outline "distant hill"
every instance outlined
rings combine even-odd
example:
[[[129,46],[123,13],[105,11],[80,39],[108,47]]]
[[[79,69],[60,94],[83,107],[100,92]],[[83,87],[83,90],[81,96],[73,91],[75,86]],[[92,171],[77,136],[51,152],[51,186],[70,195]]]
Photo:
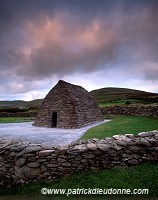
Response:
[[[30,107],[34,107],[38,106],[42,103],[43,99],[35,99],[37,100],[27,101],[18,100],[10,101],[0,101],[0,108],[17,107],[26,107],[26,108]]]
[[[156,101],[157,103],[158,98],[158,94],[154,93],[146,92],[138,90],[123,88],[119,88],[107,87],[109,88],[104,88],[96,90],[91,91],[90,94],[96,99],[98,103],[105,102],[115,101],[120,100],[127,100],[132,99],[144,101]]]
[[[24,107],[22,106],[26,105],[26,101],[19,100],[16,100],[12,101],[0,101],[0,107]]]
[[[146,92],[132,89],[122,88],[117,88],[110,87],[106,88],[103,88],[96,90],[91,91],[90,93],[96,100],[99,104],[107,102],[113,102],[124,100],[133,100],[140,101],[144,103],[158,103],[158,94],[154,93]],[[43,99],[34,99],[36,100],[28,101],[17,100],[13,101],[0,101],[0,108],[7,108],[18,107],[34,109],[34,106],[36,110],[40,105],[42,103]]]

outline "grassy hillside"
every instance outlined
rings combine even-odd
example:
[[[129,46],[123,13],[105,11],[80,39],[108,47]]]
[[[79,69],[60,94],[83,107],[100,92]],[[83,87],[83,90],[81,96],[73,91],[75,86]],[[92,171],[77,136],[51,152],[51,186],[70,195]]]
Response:
[[[0,101],[0,107],[22,107],[26,105],[28,103],[25,101],[20,100],[17,100],[13,101]]]
[[[34,106],[40,106],[43,100],[44,99],[37,99],[27,102],[27,104],[29,107]]]
[[[124,88],[114,88],[108,87],[110,88],[104,88],[96,90],[91,91],[90,93],[96,100],[101,106],[105,104],[107,104],[107,106],[111,104],[113,105],[114,104],[118,105],[134,103],[146,103],[144,104],[153,103],[158,103],[158,94],[154,93],[147,92],[136,90]]]
[[[10,101],[0,101],[0,108],[4,108],[5,106],[5,108],[10,107],[30,107],[39,106],[42,102],[43,99],[35,99],[37,100],[27,101],[18,100]]]

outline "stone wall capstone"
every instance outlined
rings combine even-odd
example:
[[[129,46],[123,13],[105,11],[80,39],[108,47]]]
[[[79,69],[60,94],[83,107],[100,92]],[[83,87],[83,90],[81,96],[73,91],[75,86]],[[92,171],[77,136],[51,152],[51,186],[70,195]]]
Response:
[[[66,146],[56,148],[51,146],[44,146],[44,144],[31,144],[27,142],[23,141],[11,140],[0,139],[0,184],[3,185],[9,186],[28,183],[28,182],[32,182],[49,181],[59,177],[79,171],[82,171],[92,169],[102,169],[117,166],[122,167],[140,164],[145,161],[158,161],[158,130],[153,131],[140,133],[136,136],[131,134],[121,135],[116,135],[112,137],[107,137],[101,140],[95,138],[87,140],[80,140],[73,144]]]

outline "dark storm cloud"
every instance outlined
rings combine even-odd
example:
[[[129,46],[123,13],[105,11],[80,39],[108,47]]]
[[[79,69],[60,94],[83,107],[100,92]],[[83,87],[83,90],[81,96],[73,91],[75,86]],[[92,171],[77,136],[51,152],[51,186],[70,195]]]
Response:
[[[137,70],[143,73],[145,79],[156,80],[156,76],[154,75],[158,73],[157,61],[158,62],[158,0],[118,0],[64,0],[4,0],[0,0],[0,77],[10,76],[15,79],[19,77],[25,82],[32,79],[36,80],[54,75],[58,75],[69,74],[77,72],[88,72],[95,71],[99,69],[106,69],[113,68],[110,66],[115,66],[123,64],[120,70],[124,70],[132,65],[137,66]]]

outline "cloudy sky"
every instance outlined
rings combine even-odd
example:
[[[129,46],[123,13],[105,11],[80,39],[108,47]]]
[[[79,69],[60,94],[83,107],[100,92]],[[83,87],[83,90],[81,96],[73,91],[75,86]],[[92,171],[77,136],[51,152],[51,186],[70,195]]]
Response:
[[[47,93],[57,82],[60,79],[76,84],[78,84],[89,90],[105,87],[120,87],[131,88],[154,92],[158,92],[158,0],[0,0],[0,100],[12,100],[17,99],[30,100],[38,98],[43,98]]]

